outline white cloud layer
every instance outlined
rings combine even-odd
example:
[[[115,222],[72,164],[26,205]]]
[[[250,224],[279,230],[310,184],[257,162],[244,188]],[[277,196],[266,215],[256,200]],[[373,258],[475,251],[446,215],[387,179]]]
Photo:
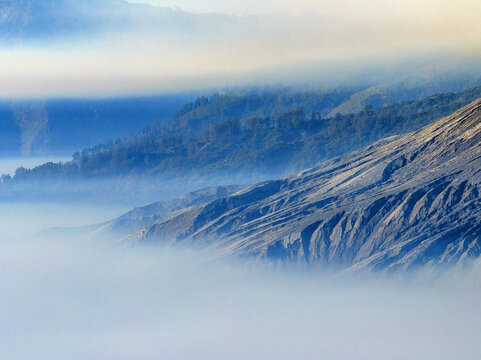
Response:
[[[241,359],[264,360],[272,359],[379,360],[431,359],[442,360],[462,359],[477,360],[481,357],[479,334],[481,330],[481,314],[478,310],[481,297],[481,266],[468,273],[455,273],[436,282],[401,282],[363,277],[362,281],[341,279],[330,280],[317,273],[303,273],[269,269],[240,263],[209,263],[194,253],[171,251],[159,248],[123,247],[77,239],[73,236],[57,238],[35,236],[25,241],[24,236],[50,226],[78,226],[105,220],[123,211],[100,207],[36,203],[32,204],[1,204],[0,210],[0,358],[11,360],[93,359],[98,360],[132,360]]]
[[[313,13],[346,17],[364,17],[368,16],[383,17],[393,16],[398,17],[403,16],[411,18],[415,16],[425,20],[436,17],[466,17],[468,12],[481,9],[480,5],[477,1],[463,0],[402,0],[325,0],[321,1],[315,0],[267,0],[263,1],[249,0],[233,0],[229,1],[221,0],[128,0],[132,3],[143,3],[158,6],[176,7],[194,13],[209,13],[214,12],[237,15],[251,15],[281,13],[293,15],[301,15]]]
[[[240,359],[265,360],[270,359],[383,360],[426,359],[451,360],[455,358],[473,360],[481,356],[479,341],[481,318],[478,308],[480,297],[479,277],[467,287],[454,283],[432,286],[402,285],[371,280],[326,282],[320,274],[292,274],[225,264],[204,264],[193,254],[181,254],[158,249],[122,249],[76,242],[72,239],[23,241],[12,242],[0,241],[1,276],[0,281],[0,355],[9,360],[37,359],[101,360],[160,359],[168,360],[187,359]]]
[[[293,77],[300,81],[329,73],[333,75],[332,64],[341,63],[347,67],[373,63],[389,67],[391,62],[398,63],[411,58],[442,57],[449,54],[459,58],[478,57],[481,52],[481,26],[477,14],[481,13],[481,3],[472,1],[430,0],[379,1],[330,0],[321,2],[315,1],[272,1],[251,3],[242,1],[176,2],[183,9],[196,12],[216,11],[236,15],[190,15],[180,12],[170,13],[171,18],[160,17],[157,26],[139,26],[123,31],[112,31],[88,39],[40,43],[15,47],[0,47],[0,96],[43,96],[74,95],[91,96],[134,93],[150,93],[197,88],[206,88],[262,82],[282,82]],[[293,70],[307,68],[306,64],[311,66],[305,73]],[[175,5],[166,1],[158,2],[162,5]],[[236,16],[248,12],[251,16]]]

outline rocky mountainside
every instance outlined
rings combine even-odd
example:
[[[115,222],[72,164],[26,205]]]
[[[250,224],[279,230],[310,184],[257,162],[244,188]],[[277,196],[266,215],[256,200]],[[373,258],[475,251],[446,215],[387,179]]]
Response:
[[[277,261],[279,260],[351,270],[375,270],[392,271],[407,270],[419,267],[435,268],[443,264],[462,264],[481,254],[481,202],[480,193],[481,171],[481,99],[450,115],[414,133],[380,142],[359,152],[335,159],[295,176],[252,186],[232,195],[187,210],[167,221],[160,222],[127,238],[144,242],[164,244],[188,244],[215,251],[219,256],[247,256]]]
[[[194,206],[197,206],[208,203],[219,198],[225,197],[237,192],[243,188],[243,186],[232,185],[230,186],[222,186],[210,187],[186,194],[180,197],[170,200],[152,203],[146,206],[136,208],[113,220],[103,224],[86,227],[82,229],[76,229],[77,232],[84,233],[87,237],[108,239],[109,238],[121,238],[131,233],[143,228],[154,225],[156,223],[167,220],[178,215]],[[59,233],[64,234],[61,230]]]

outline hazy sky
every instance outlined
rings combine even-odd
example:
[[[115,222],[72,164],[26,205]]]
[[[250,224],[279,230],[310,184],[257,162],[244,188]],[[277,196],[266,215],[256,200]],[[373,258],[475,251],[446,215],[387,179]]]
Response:
[[[174,0],[131,0],[128,2],[137,3],[146,3],[159,6],[176,7],[183,10],[196,13],[208,13],[215,12],[227,14],[243,15],[264,14],[277,12],[278,13],[301,14],[319,9],[319,1],[307,0],[300,1],[284,0],[273,1],[237,0],[232,1],[218,0],[182,0],[178,1]],[[324,1],[325,5],[328,5],[328,1]]]
[[[246,15],[276,13],[282,13],[294,15],[300,15],[313,13],[333,15],[353,16],[377,15],[381,17],[393,15],[397,17],[406,15],[410,17],[418,15],[423,17],[428,16],[466,16],[465,11],[470,10],[481,10],[480,2],[469,0],[381,0],[300,0],[266,0],[262,1],[250,0],[232,0],[228,1],[222,0],[128,0],[133,3],[146,3],[159,6],[176,7],[186,11],[197,13],[205,13],[214,12],[239,15]]]
[[[88,96],[137,93],[155,93],[165,91],[218,87],[263,82],[284,82],[345,74],[347,69],[363,64],[375,63],[389,67],[393,63],[416,57],[439,57],[448,53],[457,58],[478,56],[481,52],[481,24],[477,16],[481,13],[481,2],[469,0],[392,0],[260,1],[248,0],[240,1],[149,0],[150,3],[202,14],[189,15],[180,10],[165,15],[151,11],[154,20],[146,26],[142,14],[133,12],[132,17],[137,25],[127,29],[115,28],[90,36],[11,47],[0,46],[0,96]],[[96,18],[95,7],[89,15]],[[205,15],[213,11],[218,15]]]

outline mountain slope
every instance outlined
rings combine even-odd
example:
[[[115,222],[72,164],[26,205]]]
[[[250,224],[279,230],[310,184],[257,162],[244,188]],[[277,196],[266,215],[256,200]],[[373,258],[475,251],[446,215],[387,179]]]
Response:
[[[174,177],[183,177],[187,174],[202,177],[206,176],[239,174],[245,176],[256,173],[281,175],[314,166],[325,160],[363,147],[384,137],[406,133],[417,129],[468,104],[481,95],[481,86],[456,94],[450,93],[438,95],[414,102],[405,102],[378,109],[367,108],[356,114],[324,119],[319,113],[300,108],[285,112],[277,116],[253,117],[242,123],[228,118],[212,126],[203,124],[204,135],[197,137],[189,137],[190,125],[180,126],[178,130],[172,129],[172,123],[158,126],[117,143],[103,144],[82,151],[82,156],[63,166],[57,166],[54,176],[72,178],[80,176],[100,176],[126,174],[137,174]],[[51,170],[46,166],[40,166],[15,179],[22,182],[22,177],[30,179],[41,179]]]
[[[231,120],[214,126],[208,134],[197,139],[169,132],[169,125],[159,125],[119,142],[109,142],[77,153],[73,161],[58,164],[48,163],[29,170],[19,169],[13,178],[5,177],[0,185],[0,197],[5,200],[23,198],[73,198],[80,196],[98,201],[98,197],[113,199],[131,199],[130,203],[149,202],[154,198],[160,199],[172,196],[173,188],[178,195],[201,188],[218,185],[255,183],[267,179],[271,179],[314,166],[328,159],[359,149],[384,137],[408,133],[457,110],[481,96],[481,88],[475,88],[458,94],[448,93],[413,102],[406,102],[379,109],[366,108],[361,113],[326,119],[319,118],[318,113],[309,114],[299,109],[282,114],[275,118],[251,118],[243,125]],[[103,110],[104,104],[97,110],[98,118],[87,119],[88,112],[73,106],[67,101],[56,113],[47,105],[48,125],[47,149],[51,149],[58,144],[70,145],[93,140],[97,136],[107,135],[109,131],[122,132],[132,125],[151,120],[150,108],[158,103],[146,104],[145,110],[135,116],[135,100],[130,107],[114,102]],[[81,185],[86,179],[105,184],[102,188]],[[16,139],[10,135],[5,135],[6,139]],[[6,127],[5,132],[11,132],[12,128]],[[132,109],[134,113],[130,116],[128,109]],[[35,131],[39,136],[45,133]],[[8,141],[4,145],[13,146]]]
[[[388,104],[404,101],[411,101],[437,94],[449,92],[460,92],[471,87],[475,87],[480,82],[481,76],[481,69],[479,62],[462,59],[454,60],[444,60],[417,68],[406,76],[394,80],[387,83],[375,85],[354,94],[346,101],[331,110],[329,116],[334,116],[338,113],[343,114],[355,113],[362,110],[366,105],[370,105],[374,107],[382,107]]]
[[[276,260],[280,259],[345,269],[406,270],[418,267],[436,267],[442,264],[461,264],[481,253],[481,199],[479,195],[481,178],[481,98],[453,114],[418,131],[396,139],[371,146],[358,153],[336,159],[294,177],[267,182],[250,187],[238,193],[192,209],[166,222],[155,224],[139,237],[143,242],[187,243],[215,250],[219,256],[244,255]]]
[[[111,238],[112,237],[123,237],[134,231],[150,226],[160,221],[164,221],[173,217],[185,211],[191,207],[207,203],[212,201],[235,193],[244,187],[234,185],[230,186],[221,186],[211,187],[186,194],[180,197],[170,200],[152,203],[146,206],[136,208],[117,218],[104,224],[99,225],[94,228],[88,227],[88,236],[93,237]]]

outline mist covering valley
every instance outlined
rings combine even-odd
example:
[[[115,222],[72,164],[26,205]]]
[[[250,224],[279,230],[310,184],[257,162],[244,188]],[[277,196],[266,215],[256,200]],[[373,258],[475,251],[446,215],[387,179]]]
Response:
[[[187,249],[165,250],[149,247],[128,247],[82,240],[73,235],[66,235],[58,239],[38,235],[36,229],[54,224],[68,226],[92,223],[93,218],[106,219],[110,211],[102,213],[99,208],[76,209],[67,207],[52,209],[43,204],[19,206],[14,213],[2,209],[2,228],[1,253],[1,332],[0,347],[2,355],[10,359],[59,359],[63,358],[130,359],[137,356],[146,359],[226,358],[287,359],[294,357],[323,357],[341,359],[426,358],[449,359],[455,358],[474,359],[480,357],[479,348],[475,346],[480,329],[480,316],[476,309],[481,297],[479,264],[468,271],[450,272],[435,281],[429,278],[397,280],[372,275],[356,278],[337,278],[324,273],[303,271],[295,268],[276,268],[239,261],[210,261],[205,253],[201,255]],[[29,238],[18,237],[25,234],[25,228],[30,232]],[[16,224],[12,230],[8,224]]]
[[[129,205],[101,200],[96,204],[73,200],[2,203],[0,209],[2,233],[0,243],[1,272],[0,287],[2,294],[0,311],[2,336],[0,343],[1,354],[10,359],[42,359],[63,358],[130,359],[138,356],[147,359],[235,358],[269,359],[312,358],[323,357],[335,359],[399,359],[423,357],[441,359],[477,359],[481,353],[477,343],[481,320],[477,305],[481,299],[481,265],[476,257],[469,256],[454,266],[429,267],[393,272],[366,271],[346,273],[294,261],[282,261],[282,257],[267,258],[220,256],[216,246],[204,248],[183,243],[160,246],[151,240],[140,242],[128,235],[151,226],[166,226],[191,212],[246,195],[255,202],[254,186],[239,185],[224,187],[212,187],[131,210]],[[383,144],[372,146],[371,150],[388,146],[394,140],[388,140]],[[447,124],[460,118],[458,113],[443,121]],[[316,169],[297,176],[313,177]],[[198,234],[196,242],[203,244]],[[175,227],[188,225],[181,222]]]
[[[12,360],[42,359],[340,359],[480,359],[481,319],[481,93],[480,4],[462,0],[455,6],[450,0],[365,1],[299,1],[294,4],[270,0],[257,5],[249,1],[140,1],[2,0],[0,8],[0,358]]]

